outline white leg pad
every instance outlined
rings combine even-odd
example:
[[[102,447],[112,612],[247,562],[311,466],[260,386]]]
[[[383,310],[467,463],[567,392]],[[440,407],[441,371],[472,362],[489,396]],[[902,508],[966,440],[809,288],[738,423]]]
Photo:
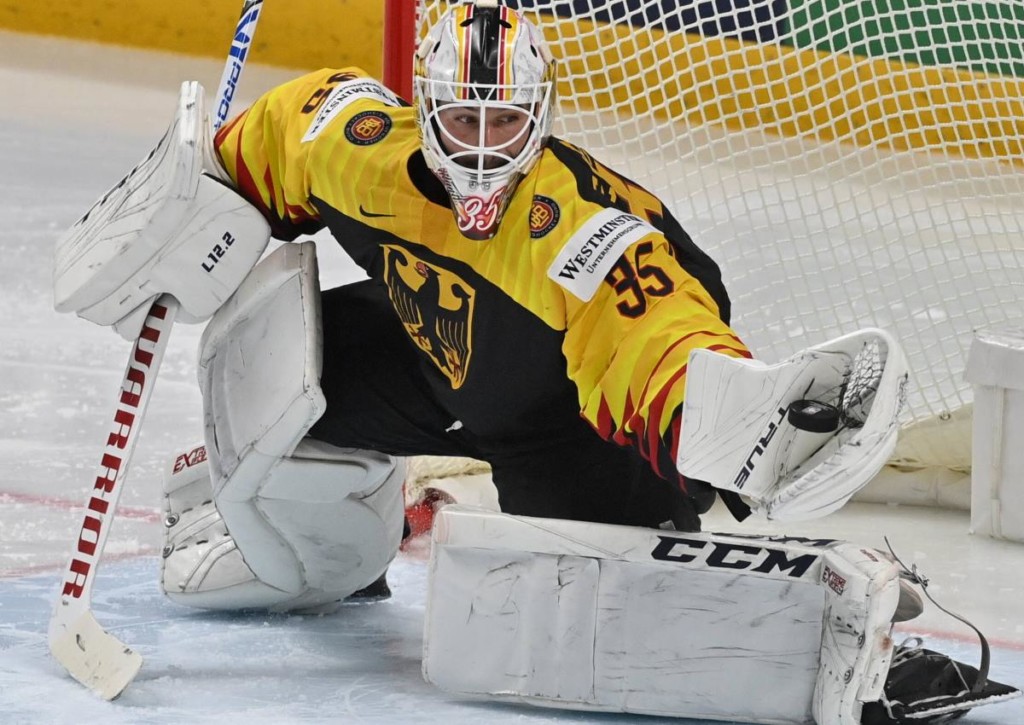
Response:
[[[259,581],[245,563],[214,504],[205,447],[200,445],[187,454],[179,455],[172,470],[164,480],[164,539],[161,584],[163,591],[174,602],[195,607],[241,609],[266,607],[283,600],[282,592]]]
[[[321,324],[314,243],[283,246],[258,264],[227,303],[212,318],[201,340],[199,365],[204,411],[207,481],[196,471],[192,481],[168,482],[168,504],[171,512],[196,504],[178,541],[170,534],[170,556],[165,561],[165,589],[176,600],[201,607],[297,609],[329,604],[370,584],[382,574],[397,551],[402,533],[404,463],[383,454],[341,449],[304,438],[326,406],[319,384],[321,365]]]
[[[768,723],[856,724],[864,699],[877,699],[892,655],[887,631],[899,594],[898,569],[880,556],[843,543],[697,534],[513,516],[450,504],[437,514],[430,565],[422,673],[429,682],[454,693],[561,708]]]
[[[399,459],[372,452],[340,449],[306,438],[289,458],[281,459],[266,478],[259,494],[244,502],[214,501],[204,446],[194,450],[194,464],[171,473],[165,485],[165,540],[161,582],[167,596],[178,604],[211,609],[263,609],[287,611],[327,608],[376,580],[385,571],[398,548],[402,536],[404,463]],[[219,508],[232,512],[230,532]],[[255,576],[250,561],[256,561],[263,577]]]

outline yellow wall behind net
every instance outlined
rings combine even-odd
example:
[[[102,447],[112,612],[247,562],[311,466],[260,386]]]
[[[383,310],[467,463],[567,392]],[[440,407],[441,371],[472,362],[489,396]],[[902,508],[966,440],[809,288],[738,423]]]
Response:
[[[553,42],[562,37],[577,59],[562,78],[586,79],[586,89],[564,81],[562,95],[583,91],[583,104],[606,108],[618,102],[644,77],[648,95],[637,100],[632,112],[684,118],[692,124],[715,123],[764,128],[784,135],[847,139],[860,144],[878,142],[894,148],[935,148],[972,157],[990,157],[1019,162],[1024,136],[1024,81],[945,68],[930,68],[888,61],[858,62],[855,57],[676,33],[637,33],[627,26],[566,26],[566,21],[548,16],[538,19]],[[0,0],[0,28],[220,58],[224,57],[241,8],[241,0],[78,0],[57,4],[26,0]],[[265,3],[251,58],[257,62],[300,69],[357,65],[380,78],[384,0],[275,0]],[[646,60],[642,67],[622,56],[624,50]]]
[[[760,129],[784,136],[848,141],[863,147],[878,143],[897,150],[930,149],[976,158],[994,158],[1019,164],[1024,157],[1024,84],[1022,80],[949,67],[922,66],[912,63],[870,58],[679,32],[668,34],[657,29],[639,33],[624,25],[574,23],[549,16],[538,19],[551,44],[565,43],[573,61],[564,68],[559,94],[578,98],[581,105],[603,109],[628,105],[632,113],[684,120],[691,125],[724,124],[737,129]]]
[[[7,0],[0,3],[0,28],[27,33],[62,36],[84,40],[221,58],[225,56],[242,7],[242,0],[173,0],[166,2],[151,0],[74,0],[70,2],[46,3],[35,0]],[[381,71],[381,55],[383,28],[383,0],[273,0],[265,3],[254,45],[252,60],[257,62],[296,68],[312,68],[357,65],[378,76]]]

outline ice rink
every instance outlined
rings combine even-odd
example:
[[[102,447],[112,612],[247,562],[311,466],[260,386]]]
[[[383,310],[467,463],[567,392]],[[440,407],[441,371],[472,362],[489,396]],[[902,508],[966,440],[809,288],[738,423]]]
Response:
[[[174,330],[93,596],[98,620],[146,658],[140,675],[119,700],[107,704],[70,679],[48,653],[45,633],[60,574],[74,540],[130,345],[110,331],[53,310],[51,286],[52,252],[56,238],[153,146],[171,119],[180,82],[197,78],[213,93],[222,63],[0,33],[0,219],[0,442],[0,723],[284,723],[313,722],[436,723],[570,723],[669,722],[663,719],[580,714],[464,700],[431,688],[420,677],[421,630],[425,588],[424,541],[400,555],[390,574],[394,598],[382,604],[350,606],[328,617],[219,615],[173,606],[159,593],[160,490],[163,467],[201,439],[200,400],[195,381],[195,350],[201,328],[179,324]],[[917,563],[931,579],[933,597],[981,627],[993,646],[992,678],[1024,686],[1024,546],[969,535],[967,512],[854,503],[826,520],[785,528],[788,534],[849,539],[883,549],[886,535],[902,558]],[[933,609],[900,631],[925,636],[928,645],[975,664],[979,655],[970,630]],[[971,712],[965,722],[1024,724],[1024,701],[1019,700]],[[319,245],[324,287],[349,279],[353,272],[330,241]],[[243,82],[241,103],[293,73],[250,65]],[[738,525],[715,509],[704,525],[714,531],[778,531],[766,525]]]

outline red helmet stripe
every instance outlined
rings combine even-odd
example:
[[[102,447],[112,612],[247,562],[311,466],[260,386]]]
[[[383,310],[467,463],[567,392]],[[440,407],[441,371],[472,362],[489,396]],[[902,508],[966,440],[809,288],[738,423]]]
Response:
[[[464,100],[469,98],[469,90],[468,86],[471,76],[471,68],[473,41],[472,36],[474,23],[457,22],[457,27],[461,28],[462,36],[461,40],[462,52],[462,60],[458,76],[455,80],[460,84],[457,88],[458,97]],[[469,4],[465,6],[465,20],[473,18],[474,4]]]
[[[508,19],[508,8],[505,6],[500,6],[500,20],[505,22],[499,23],[499,52],[498,65],[496,75],[496,82],[500,85],[508,85],[508,79],[506,76],[509,68],[508,59],[508,30],[506,26]],[[498,92],[498,96],[496,100],[503,101],[507,100],[507,91],[503,89]]]

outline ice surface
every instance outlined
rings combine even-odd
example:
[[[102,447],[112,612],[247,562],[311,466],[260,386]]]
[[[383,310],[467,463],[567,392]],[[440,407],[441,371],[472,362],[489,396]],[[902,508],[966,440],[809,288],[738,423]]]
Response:
[[[419,675],[425,568],[423,542],[398,558],[390,573],[394,597],[387,602],[349,607],[326,617],[229,615],[195,612],[169,603],[157,590],[160,480],[166,462],[201,439],[194,356],[199,327],[176,325],[94,591],[94,608],[100,622],[146,659],[138,678],[115,703],[104,702],[68,678],[46,650],[46,624],[96,464],[130,345],[112,333],[51,309],[52,248],[58,236],[151,148],[170,120],[180,81],[199,78],[212,93],[220,74],[220,63],[0,33],[0,368],[0,723],[292,723],[301,722],[472,723],[669,722],[662,719],[561,712],[467,700],[431,688]],[[887,534],[900,555],[922,566],[939,601],[981,625],[993,644],[993,678],[1024,685],[1024,546],[969,536],[966,513],[856,504],[824,521],[787,528],[786,533],[851,539],[879,547]],[[933,610],[902,630],[927,636],[930,644],[974,663],[978,658],[968,630]],[[352,277],[353,269],[329,242],[319,247],[325,287]],[[1024,724],[1024,704],[1018,701],[975,711],[967,722]],[[241,101],[293,74],[251,66],[242,84]],[[764,531],[767,524],[738,526],[716,510],[705,523],[713,531]]]
[[[445,723],[451,725],[489,723],[695,723],[699,721],[557,711],[458,698],[431,687],[419,675],[425,565],[420,557],[403,554],[389,572],[394,595],[388,602],[347,606],[331,616],[314,616],[202,613],[178,607],[161,596],[156,583],[160,561],[151,555],[106,566],[97,581],[94,605],[102,625],[145,657],[141,673],[118,700],[108,704],[67,677],[45,647],[46,622],[55,591],[55,576],[42,574],[0,582],[0,720],[5,723],[266,723]],[[993,678],[1018,682],[1024,680],[1024,651],[996,648]],[[976,711],[967,722],[1017,724],[1024,722],[1024,709],[1015,701]],[[943,641],[940,648],[969,662],[977,661],[976,648],[963,642]]]

